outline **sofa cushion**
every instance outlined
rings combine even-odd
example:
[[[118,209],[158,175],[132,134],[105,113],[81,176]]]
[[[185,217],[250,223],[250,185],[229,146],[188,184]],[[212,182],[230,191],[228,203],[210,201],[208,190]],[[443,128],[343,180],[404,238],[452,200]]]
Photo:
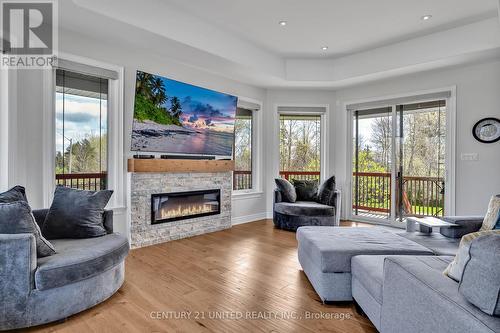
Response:
[[[434,232],[429,234],[425,233],[417,232],[402,232],[397,235],[404,237],[421,245],[433,251],[435,255],[454,256],[457,252],[460,243],[460,239],[454,238],[450,238],[445,236],[440,233]]]
[[[383,277],[383,264],[386,257],[385,255],[360,255],[352,257],[351,262],[351,271],[352,277],[357,279],[378,303],[382,305]]]
[[[448,266],[444,271],[444,274],[458,282],[461,280],[464,268],[466,264],[470,258],[470,247],[473,241],[479,237],[486,235],[493,234],[500,234],[500,230],[487,230],[468,234],[462,237],[460,243],[459,248],[454,259]]]
[[[449,258],[444,259],[440,264],[439,260],[443,258],[432,256],[427,257],[415,256],[388,256],[384,263],[384,282],[383,301],[381,319],[381,332],[430,332],[467,333],[472,332],[477,333],[482,332],[487,333],[500,332],[500,319],[486,314],[468,302],[458,291],[458,283],[442,275],[442,270],[446,265]]]
[[[35,287],[39,290],[44,290],[58,287],[89,278],[99,274],[113,267],[123,261],[129,250],[129,246],[127,238],[117,233],[113,233],[98,238],[78,239],[60,239],[52,241],[58,250],[58,253],[52,256],[39,259],[37,269],[35,273]]]
[[[293,203],[286,202],[276,203],[274,208],[276,212],[287,215],[304,216],[335,216],[335,208],[333,207],[310,201],[297,201]]]
[[[316,265],[321,268],[322,272],[328,273],[351,272],[351,257],[358,255],[388,255],[392,254],[417,255],[433,255],[432,251],[416,243],[399,236],[392,232],[382,228],[372,227],[363,228],[341,227],[309,226],[298,228],[297,233],[298,246],[314,260]]]
[[[25,188],[21,186],[16,186],[3,193],[0,193],[0,203],[8,203],[18,201],[23,201],[27,202],[27,200],[25,192]]]
[[[22,234],[26,233],[33,234],[36,242],[37,256],[42,257],[50,256],[56,253],[53,245],[42,236],[40,229],[34,218],[29,204],[25,201],[16,201],[9,203],[0,203],[0,234]]]
[[[297,196],[295,188],[288,180],[281,178],[275,178],[275,182],[278,188],[278,189],[281,193],[283,200],[287,202],[294,202],[297,200]]]
[[[332,198],[335,194],[336,183],[335,176],[332,176],[329,178],[323,183],[321,185],[318,192],[318,197],[317,201],[320,203],[328,205],[328,204],[332,202]]]
[[[103,222],[104,209],[108,202],[113,192],[109,190],[98,191],[98,192],[74,189],[61,186],[57,186],[54,195],[53,201],[42,227],[42,234],[49,239],[74,238],[85,238],[102,236],[107,233],[104,227]]]
[[[480,230],[481,231],[491,230],[495,228],[499,214],[500,214],[500,194],[497,195],[493,196],[492,196],[489,203],[487,212],[485,216],[481,227]]]
[[[500,316],[500,234],[489,234],[475,239],[471,244],[469,253],[470,259],[465,265],[459,287],[459,292],[470,302],[489,315]]]
[[[392,255],[361,255],[351,258],[351,275],[358,280],[377,302],[382,303],[384,272],[384,262],[386,258],[402,258],[403,261],[406,256]],[[435,270],[441,271],[453,260],[453,256],[419,256],[421,262]]]
[[[302,201],[316,201],[318,196],[318,180],[300,180],[292,179],[292,183],[295,188],[297,196],[297,200]]]

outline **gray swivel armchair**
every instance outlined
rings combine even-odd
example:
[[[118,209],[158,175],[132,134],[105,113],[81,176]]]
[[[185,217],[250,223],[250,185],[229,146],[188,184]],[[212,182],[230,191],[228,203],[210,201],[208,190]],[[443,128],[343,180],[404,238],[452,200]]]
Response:
[[[277,228],[287,230],[296,231],[298,227],[305,226],[339,226],[340,222],[341,196],[341,192],[337,189],[334,194],[330,198],[327,205],[314,201],[297,201],[293,203],[283,201],[281,193],[277,188],[274,192],[273,209],[273,222]]]
[[[113,211],[105,211],[103,220],[107,235],[85,239],[60,239],[50,240],[58,252],[50,257],[37,258],[34,234],[0,234],[0,330],[4,330],[29,327],[63,319],[74,314],[87,309],[109,298],[120,288],[124,280],[124,262],[129,250],[128,238],[113,232]],[[47,210],[34,210],[33,213],[39,226],[45,219]]]

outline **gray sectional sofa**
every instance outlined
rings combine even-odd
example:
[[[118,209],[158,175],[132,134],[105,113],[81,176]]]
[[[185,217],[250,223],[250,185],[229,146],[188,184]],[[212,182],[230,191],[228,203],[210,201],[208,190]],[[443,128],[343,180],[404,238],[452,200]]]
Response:
[[[38,325],[62,319],[89,308],[107,299],[119,289],[124,280],[124,261],[129,249],[128,238],[113,232],[113,211],[106,211],[104,215],[104,226],[107,232],[104,236],[85,239],[55,239],[50,241],[58,252],[54,255],[37,259],[35,240],[34,234],[0,234],[0,330],[14,329]],[[33,210],[37,224],[43,224],[47,210]]]
[[[448,230],[440,233],[423,234],[419,232],[403,232],[386,228],[301,227],[297,231],[299,261],[307,277],[318,294],[323,301],[344,301],[355,300],[377,329],[383,333],[410,332],[500,332],[500,318],[485,313],[465,299],[459,292],[459,283],[444,275],[443,271],[453,259],[459,245],[460,238],[463,234],[479,230],[483,219],[476,217],[456,217],[447,219],[461,226],[452,232]]]

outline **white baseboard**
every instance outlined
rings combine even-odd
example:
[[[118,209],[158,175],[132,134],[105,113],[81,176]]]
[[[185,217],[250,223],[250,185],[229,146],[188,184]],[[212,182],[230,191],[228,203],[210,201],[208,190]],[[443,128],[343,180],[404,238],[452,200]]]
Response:
[[[249,215],[237,217],[232,217],[231,222],[233,226],[236,225],[252,222],[265,219],[267,218],[268,214],[264,212],[265,213],[260,213]]]

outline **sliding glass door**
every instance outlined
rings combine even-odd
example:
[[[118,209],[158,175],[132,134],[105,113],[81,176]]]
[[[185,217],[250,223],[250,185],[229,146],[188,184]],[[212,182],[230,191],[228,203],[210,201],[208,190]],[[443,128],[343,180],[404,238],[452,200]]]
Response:
[[[401,221],[407,216],[442,216],[444,212],[445,190],[445,164],[446,120],[446,100],[437,100],[428,102],[396,105],[398,125],[397,129],[396,152],[397,171],[396,180],[397,205],[396,216]]]
[[[392,164],[393,128],[393,118],[391,106],[382,108],[363,110],[358,110],[354,112],[353,130],[353,186],[352,190],[353,196],[353,215],[373,219],[379,219],[388,220],[392,218],[391,205],[392,200],[391,193],[391,188],[392,184],[391,177]]]
[[[388,223],[402,223],[407,216],[440,216],[444,214],[445,184],[446,100],[435,100],[418,103],[392,105],[385,107],[353,111],[352,218],[357,218]]]

